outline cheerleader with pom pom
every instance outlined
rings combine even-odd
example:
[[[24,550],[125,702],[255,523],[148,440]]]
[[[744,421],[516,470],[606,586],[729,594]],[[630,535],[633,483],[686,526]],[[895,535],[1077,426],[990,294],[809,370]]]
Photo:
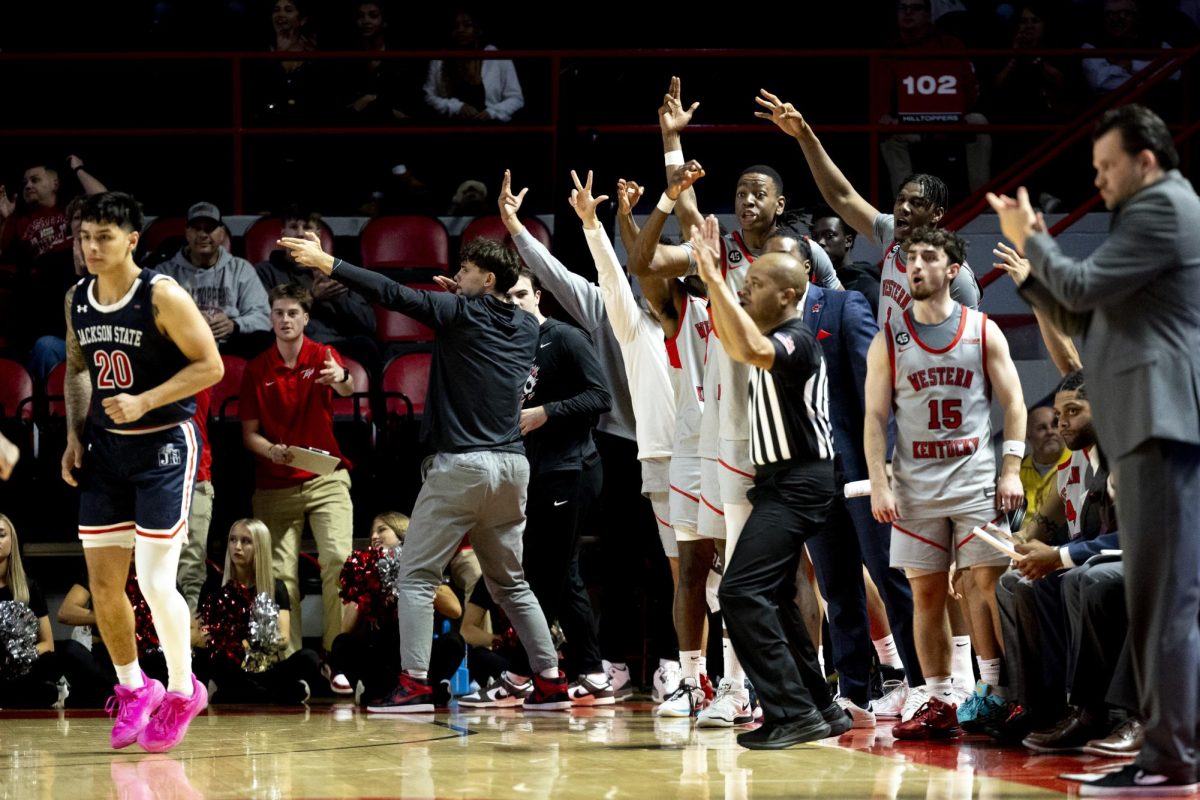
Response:
[[[408,529],[409,517],[396,512],[384,512],[373,519],[369,549],[355,552],[347,558],[340,577],[340,593],[343,600],[342,634],[335,639],[330,655],[331,687],[339,694],[355,693],[358,700],[374,700],[393,687],[399,668],[399,636],[394,587],[398,574],[399,552]],[[429,676],[442,705],[449,699],[448,682],[463,658],[465,644],[457,632],[447,631],[434,638]],[[441,618],[456,620],[462,615],[462,607],[453,590],[444,583],[435,592],[434,611]],[[443,629],[435,618],[435,631]],[[360,683],[363,691],[355,691]]]
[[[215,683],[214,703],[254,703],[299,704],[308,700],[312,686],[319,675],[318,656],[313,650],[303,649],[286,656],[290,612],[289,597],[283,582],[273,577],[271,533],[261,520],[247,518],[236,521],[230,529],[223,576],[209,579],[202,590],[198,613],[193,622],[192,644],[196,650],[197,674]]]
[[[0,514],[0,708],[48,708],[60,703],[59,681],[62,676],[55,653],[51,627],[45,599],[37,583],[26,576],[22,564],[15,527],[7,516]]]

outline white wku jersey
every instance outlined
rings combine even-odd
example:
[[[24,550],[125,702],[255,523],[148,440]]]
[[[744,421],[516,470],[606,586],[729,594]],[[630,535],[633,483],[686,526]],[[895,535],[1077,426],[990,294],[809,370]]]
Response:
[[[1070,539],[1074,540],[1080,535],[1082,522],[1082,507],[1087,494],[1087,488],[1094,474],[1094,469],[1090,460],[1090,447],[1079,451],[1073,451],[1069,460],[1058,465],[1057,480],[1057,490],[1062,501]]]
[[[747,442],[750,436],[748,411],[749,407],[749,383],[750,369],[748,365],[731,359],[719,341],[715,349],[721,380],[718,388],[719,438],[722,442]],[[726,284],[735,297],[744,288],[749,268],[755,257],[746,246],[739,231],[722,237],[722,269]],[[747,444],[744,455],[731,465],[743,469],[751,466],[749,459],[749,449]],[[721,452],[720,457],[729,461],[729,453]]]
[[[887,249],[881,262],[880,291],[877,315],[877,322],[881,331],[888,324],[899,325],[901,317],[911,303],[911,299],[905,266],[901,259],[901,243],[894,241]]]
[[[996,465],[991,440],[991,392],[986,360],[986,314],[962,306],[959,328],[946,348],[934,350],[919,339],[911,310],[884,328],[893,378],[893,400],[897,429],[895,453],[893,460],[896,499],[905,518],[918,519],[980,504],[994,492]]]
[[[707,346],[711,325],[705,300],[685,294],[679,324],[674,338],[666,338],[665,343],[676,402],[676,428],[673,454],[681,456],[695,456],[698,452],[701,422],[704,405],[704,375]]]

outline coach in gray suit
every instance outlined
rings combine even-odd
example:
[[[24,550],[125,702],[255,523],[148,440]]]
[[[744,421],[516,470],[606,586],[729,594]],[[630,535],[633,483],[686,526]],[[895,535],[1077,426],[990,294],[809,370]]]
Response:
[[[1079,261],[1064,255],[1031,208],[1023,187],[1016,198],[988,196],[999,215],[1003,232],[1030,261],[1033,273],[1021,286],[1022,295],[1068,333],[1082,335],[1096,430],[1114,469],[1118,495],[1118,517],[1126,571],[1130,635],[1142,715],[1146,725],[1146,742],[1134,765],[1081,788],[1084,795],[1181,793],[1196,785],[1197,704],[1200,699],[1200,525],[1200,198],[1177,169],[1178,156],[1165,123],[1150,110],[1133,105],[1110,110],[1100,119],[1092,140],[1096,183],[1112,216],[1109,238],[1089,257]]]

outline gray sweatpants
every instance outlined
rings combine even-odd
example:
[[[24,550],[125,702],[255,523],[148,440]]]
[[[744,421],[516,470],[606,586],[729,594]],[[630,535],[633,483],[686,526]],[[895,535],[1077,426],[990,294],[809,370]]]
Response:
[[[524,454],[483,451],[457,454],[437,453],[416,501],[401,555],[401,581],[398,608],[402,668],[407,671],[428,670],[433,632],[433,597],[449,561],[468,532],[489,590],[499,606],[503,608],[527,652],[532,669],[538,672],[557,667],[558,659],[544,615],[526,581],[522,566],[522,546],[529,467]]]

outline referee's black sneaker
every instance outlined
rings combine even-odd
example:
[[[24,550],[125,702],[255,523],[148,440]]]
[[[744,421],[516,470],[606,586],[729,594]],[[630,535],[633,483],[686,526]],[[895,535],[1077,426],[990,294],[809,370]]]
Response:
[[[740,734],[736,737],[738,744],[748,749],[782,749],[809,742],[827,738],[832,735],[830,726],[818,713],[805,717],[784,722],[766,722],[757,729]]]
[[[1167,775],[1152,773],[1135,764],[1130,764],[1117,772],[1108,774],[1092,782],[1081,784],[1080,796],[1093,797],[1117,796],[1126,797],[1162,797],[1185,796],[1193,794],[1200,786],[1195,779],[1177,779]]]

